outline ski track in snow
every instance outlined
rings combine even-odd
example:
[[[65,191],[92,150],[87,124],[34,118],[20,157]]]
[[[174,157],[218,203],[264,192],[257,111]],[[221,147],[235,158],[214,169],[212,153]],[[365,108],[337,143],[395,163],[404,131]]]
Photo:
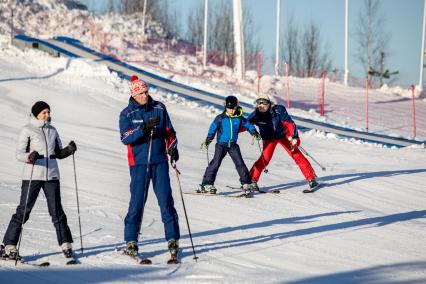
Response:
[[[72,139],[78,144],[76,160],[84,249],[81,256],[72,159],[60,160],[62,201],[74,238],[74,248],[82,264],[66,267],[47,211],[45,199],[42,192],[24,229],[21,254],[32,262],[51,261],[51,267],[41,268],[0,262],[0,279],[12,279],[10,283],[99,283],[152,281],[157,282],[190,283],[420,283],[426,282],[426,254],[423,246],[426,235],[426,192],[422,186],[426,181],[426,149],[419,147],[397,149],[345,139],[312,131],[300,134],[304,148],[327,167],[325,173],[313,164],[324,186],[313,194],[303,194],[306,184],[299,170],[283,150],[278,147],[268,168],[269,174],[263,174],[259,184],[265,190],[280,189],[279,195],[262,194],[250,199],[184,195],[198,261],[194,261],[174,170],[170,171],[175,202],[180,218],[182,263],[175,266],[166,264],[168,253],[158,206],[151,188],[144,216],[139,244],[143,255],[153,260],[153,266],[139,266],[116,250],[123,247],[123,223],[129,200],[129,178],[125,146],[120,143],[118,129],[118,114],[127,103],[127,83],[106,72],[99,65],[89,61],[54,58],[32,51],[22,52],[10,47],[0,46],[5,55],[0,55],[0,139],[2,143],[0,165],[0,189],[2,198],[0,202],[0,233],[2,237],[19,200],[21,164],[15,160],[15,140],[20,127],[26,123],[30,107],[37,100],[46,100],[52,108],[53,124],[58,130],[65,145]],[[177,132],[181,159],[177,164],[182,173],[181,179],[183,192],[194,191],[201,180],[206,164],[206,152],[198,149],[212,119],[220,111],[163,93],[153,92],[153,96],[166,104]],[[230,191],[225,185],[239,186],[238,177],[230,158],[226,156],[219,171],[216,184],[220,192]],[[248,167],[258,158],[258,150],[247,133],[242,133],[239,143]],[[212,159],[212,146],[209,152]]]

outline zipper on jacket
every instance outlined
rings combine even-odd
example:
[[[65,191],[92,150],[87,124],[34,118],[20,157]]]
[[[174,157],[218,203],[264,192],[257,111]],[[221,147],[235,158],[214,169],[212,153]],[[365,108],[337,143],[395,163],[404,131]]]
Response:
[[[230,148],[230,144],[233,137],[233,130],[232,119],[233,118],[229,117],[230,127],[230,139],[228,141],[228,148]]]
[[[45,141],[46,151],[46,158],[45,156],[46,162],[46,181],[48,181],[48,161],[49,157],[48,152],[48,148],[47,139],[45,134],[44,129],[46,125],[47,124],[43,125],[42,130],[43,136]]]

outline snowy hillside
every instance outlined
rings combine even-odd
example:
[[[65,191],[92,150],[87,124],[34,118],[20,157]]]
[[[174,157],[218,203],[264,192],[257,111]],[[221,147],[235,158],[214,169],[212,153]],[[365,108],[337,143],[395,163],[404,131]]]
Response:
[[[202,67],[202,54],[198,52],[185,52],[186,49],[196,50],[194,46],[187,46],[174,40],[168,41],[164,40],[164,32],[161,26],[148,18],[145,37],[140,29],[142,18],[140,14],[126,16],[113,14],[94,16],[78,5],[78,1],[27,0],[19,2],[15,10],[14,19],[15,33],[21,33],[40,38],[49,38],[60,35],[68,36],[81,40],[85,45],[131,63],[144,69],[179,82],[224,95],[235,94],[243,101],[251,103],[257,95],[257,73],[252,70],[247,71],[245,80],[240,81],[235,77],[231,68],[209,64],[205,71]],[[365,105],[365,92],[361,78],[356,87],[345,87],[340,83],[335,81],[334,75],[330,74],[325,84],[325,117],[319,116],[319,104],[321,89],[321,80],[317,78],[302,78],[289,77],[289,96],[292,107],[289,111],[293,114],[360,130],[366,130]],[[385,87],[369,90],[369,132],[407,138],[413,138],[413,126],[411,92],[407,87]],[[284,76],[278,77],[262,74],[260,91],[274,94],[277,101],[284,103],[287,99]],[[421,141],[426,140],[426,103],[425,94],[416,90],[414,94],[416,98],[416,138]],[[0,2],[0,42],[7,42],[10,30],[8,1]]]
[[[128,206],[130,182],[125,147],[120,142],[118,130],[118,114],[128,101],[127,84],[108,72],[105,66],[82,59],[53,58],[35,51],[22,52],[3,43],[0,47],[0,169],[0,234],[2,238],[19,199],[22,164],[15,160],[15,141],[20,127],[26,123],[30,107],[37,100],[46,100],[52,108],[53,122],[65,143],[72,139],[79,145],[76,158],[84,247],[84,254],[77,254],[82,264],[72,267],[65,266],[55,236],[43,194],[40,195],[23,235],[21,254],[31,261],[49,260],[52,264],[48,269],[0,262],[0,283],[110,283],[114,282],[227,283],[426,283],[426,255],[424,243],[426,236],[426,193],[423,186],[426,181],[426,151],[423,147],[389,148],[310,131],[301,134],[302,146],[328,168],[325,172],[314,166],[325,187],[312,194],[303,194],[306,183],[298,169],[282,149],[278,149],[269,167],[269,173],[262,176],[260,184],[265,190],[280,189],[280,195],[265,194],[246,199],[184,195],[196,251],[200,261],[194,262],[174,171],[170,171],[175,201],[180,218],[182,257],[182,263],[176,266],[165,265],[168,254],[158,207],[151,188],[144,217],[140,242],[141,251],[153,259],[154,265],[147,267],[138,266],[115,250],[123,246],[123,220]],[[200,182],[206,165],[206,153],[198,149],[212,119],[220,110],[182,99],[173,95],[153,91],[153,97],[166,103],[178,135],[181,159],[178,163],[184,192],[192,192]],[[78,226],[72,160],[60,161],[62,200],[75,241],[74,248],[79,249]],[[238,186],[237,174],[230,159],[225,157],[216,184],[221,192],[236,191],[225,186]],[[259,155],[248,134],[242,134],[240,144],[244,158],[250,168]]]

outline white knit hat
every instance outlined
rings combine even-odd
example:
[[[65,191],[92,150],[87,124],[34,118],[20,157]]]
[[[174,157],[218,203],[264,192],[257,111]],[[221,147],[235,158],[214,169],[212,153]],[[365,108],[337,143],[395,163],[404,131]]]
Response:
[[[275,101],[272,96],[268,96],[270,95],[264,93],[260,93],[256,99],[256,103],[257,102],[260,100],[267,100],[272,105],[276,104],[275,103]]]

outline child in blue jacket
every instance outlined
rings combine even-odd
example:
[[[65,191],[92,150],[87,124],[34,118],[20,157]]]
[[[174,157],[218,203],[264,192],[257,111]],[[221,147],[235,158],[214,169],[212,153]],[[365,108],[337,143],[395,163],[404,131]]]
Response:
[[[218,115],[211,124],[205,141],[201,146],[207,148],[214,138],[217,132],[217,142],[215,146],[215,152],[212,160],[206,169],[202,182],[201,187],[197,192],[216,194],[217,190],[214,186],[214,184],[218,170],[224,157],[225,157],[228,152],[234,163],[240,177],[240,182],[247,198],[252,196],[252,182],[250,174],[242,158],[239,146],[237,143],[238,133],[246,130],[258,140],[260,137],[254,126],[250,124],[243,114],[242,108],[238,104],[238,99],[234,96],[228,96],[225,100],[225,109],[222,114]]]

